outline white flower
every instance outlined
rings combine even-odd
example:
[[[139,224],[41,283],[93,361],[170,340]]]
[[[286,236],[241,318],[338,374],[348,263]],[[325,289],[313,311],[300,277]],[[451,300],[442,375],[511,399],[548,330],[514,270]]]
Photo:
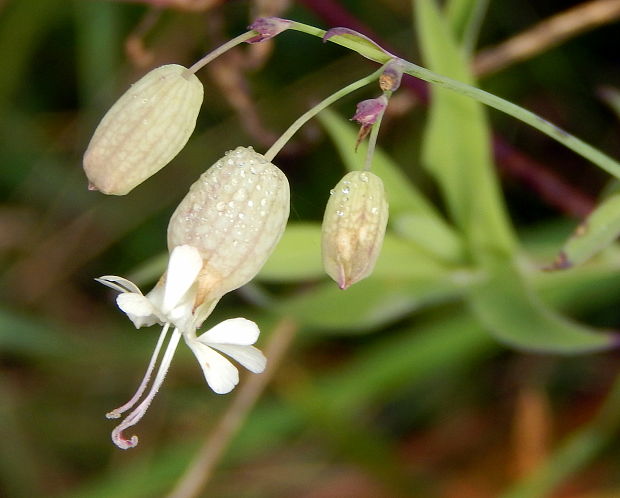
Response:
[[[137,445],[139,439],[135,435],[128,439],[122,434],[124,430],[134,425],[142,418],[160,387],[164,379],[181,336],[196,356],[209,386],[218,394],[228,393],[238,384],[239,376],[237,368],[220,353],[226,354],[254,373],[262,373],[266,366],[266,357],[253,345],[259,337],[259,329],[255,323],[243,318],[237,318],[226,320],[197,337],[196,330],[210,313],[219,300],[220,296],[195,308],[196,296],[198,287],[197,283],[203,264],[199,250],[189,245],[182,245],[174,248],[170,255],[167,271],[155,288],[148,295],[143,295],[139,288],[130,281],[118,276],[102,276],[97,281],[120,292],[116,300],[119,307],[138,328],[159,323],[163,328],[143,380],[135,394],[127,403],[107,414],[108,418],[117,418],[136,405],[146,390],[170,326],[175,327],[160,363],[157,374],[148,393],[141,402],[112,432],[112,438],[115,444],[124,450]]]

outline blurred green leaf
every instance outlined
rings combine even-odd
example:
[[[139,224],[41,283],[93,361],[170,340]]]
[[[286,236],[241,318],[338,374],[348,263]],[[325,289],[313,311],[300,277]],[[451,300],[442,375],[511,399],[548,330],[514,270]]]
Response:
[[[75,353],[76,343],[66,334],[61,333],[48,323],[36,320],[8,309],[0,309],[0,352],[18,355],[32,356],[53,357]]]
[[[445,13],[448,23],[455,38],[459,43],[462,49],[469,53],[475,48],[476,43],[481,26],[488,7],[489,0],[449,0],[445,6]]]
[[[604,200],[587,218],[584,222],[580,224],[565,244],[550,269],[565,269],[582,263],[613,243],[620,234],[620,193],[616,193]]]
[[[289,223],[281,240],[265,265],[262,269],[257,278],[267,281],[284,282],[324,278],[325,274],[321,260],[321,225],[317,223]],[[387,233],[384,239],[382,250],[372,275],[381,278],[390,278],[403,280],[440,275],[446,270],[423,250],[408,241]]]
[[[488,280],[472,287],[467,297],[474,313],[491,334],[504,343],[520,349],[531,351],[571,354],[608,349],[618,343],[618,336],[605,331],[598,331],[578,324],[567,319],[547,308],[529,288],[516,268],[508,263],[495,268]]]
[[[0,79],[0,108],[4,113],[4,106],[11,105],[11,99],[19,86],[27,83],[26,74],[33,59],[33,55],[39,42],[59,17],[66,14],[67,10],[62,0],[20,0],[9,2],[2,6],[2,15],[0,19],[0,60],[2,60],[4,70]]]
[[[544,498],[554,495],[554,490],[560,486],[566,478],[574,474],[585,466],[607,446],[614,440],[620,428],[620,377],[617,376],[611,390],[604,403],[592,421],[583,427],[570,433],[550,455],[529,474],[519,481],[509,490],[501,495],[501,498]],[[612,492],[606,496],[611,497],[618,494]]]
[[[464,252],[461,241],[458,236],[423,195],[389,157],[377,147],[373,161],[373,171],[383,180],[390,207],[390,221],[397,230],[421,247],[447,261],[458,262],[463,260]],[[362,142],[356,154],[355,147],[357,133],[354,126],[330,110],[324,110],[317,117],[336,146],[347,169],[351,171],[360,169],[363,165],[367,144]],[[406,220],[400,221],[404,215]]]
[[[322,278],[324,274],[321,259],[321,226],[317,223],[289,223],[282,237],[275,250],[261,270],[257,278],[269,281],[295,281]]]
[[[515,242],[504,207],[490,154],[490,137],[486,118],[481,105],[471,99],[431,85],[432,97],[429,117],[424,139],[423,163],[438,182],[444,195],[451,216],[462,230],[469,244],[472,257],[479,260],[493,254],[509,255],[514,251]],[[417,0],[413,2],[422,53],[429,69],[468,84],[474,84],[468,65],[440,14],[434,0]]]
[[[420,277],[414,281],[388,280],[371,277],[356,284],[345,291],[340,290],[333,282],[321,285],[312,291],[283,301],[275,309],[282,314],[291,316],[305,326],[328,330],[339,330],[354,334],[366,332],[394,321],[407,315],[423,306],[453,298],[461,293],[458,283],[446,278],[438,280],[437,276]]]

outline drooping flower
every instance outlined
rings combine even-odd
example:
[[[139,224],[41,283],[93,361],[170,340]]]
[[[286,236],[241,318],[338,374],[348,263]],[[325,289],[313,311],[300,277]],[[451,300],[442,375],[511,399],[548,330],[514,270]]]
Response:
[[[90,183],[89,188],[113,195],[124,195],[169,163],[186,144],[195,127],[196,121],[203,99],[203,85],[195,75],[182,65],[170,64],[153,69],[130,87],[117,101],[101,120],[89,144],[83,160],[84,169]]]
[[[340,288],[344,289],[370,275],[378,257],[382,246],[388,219],[388,206],[383,183],[377,175],[368,171],[353,171],[344,176],[338,184],[330,192],[330,197],[327,204],[322,225],[322,258],[326,273],[337,282]]]
[[[198,336],[196,332],[224,294],[245,284],[255,276],[268,258],[282,234],[289,214],[289,187],[285,175],[276,167],[250,148],[239,147],[214,164],[192,187],[173,215],[168,228],[169,259],[167,270],[152,291],[144,295],[135,284],[121,277],[105,276],[96,280],[118,291],[117,304],[137,328],[161,323],[163,328],[144,378],[132,399],[108,414],[108,418],[117,418],[136,405],[145,392],[169,329],[173,326],[173,331],[148,394],[111,433],[114,443],[124,450],[138,445],[137,435],[127,439],[123,434],[124,430],[136,424],[143,416],[163,381],[181,336],[197,358],[209,386],[218,394],[229,393],[239,381],[237,368],[222,355],[229,356],[252,372],[261,373],[266,365],[266,358],[253,345],[260,335],[257,324],[243,318],[228,319]]]

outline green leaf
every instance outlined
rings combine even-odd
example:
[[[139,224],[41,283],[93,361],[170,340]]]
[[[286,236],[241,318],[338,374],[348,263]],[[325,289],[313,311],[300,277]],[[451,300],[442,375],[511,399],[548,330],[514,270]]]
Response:
[[[277,312],[293,317],[303,325],[326,330],[345,330],[349,333],[364,333],[401,318],[423,306],[457,297],[461,292],[458,283],[447,278],[440,280],[433,278],[420,278],[414,281],[401,281],[387,280],[371,277],[356,284],[345,291],[341,290],[332,282],[319,286],[312,291],[281,302],[276,308]]]
[[[515,244],[514,239],[502,200],[490,153],[490,138],[486,118],[481,105],[472,99],[432,86],[432,103],[425,135],[423,154],[424,165],[437,181],[442,191],[452,218],[463,231],[468,242],[473,258],[479,259],[494,253],[512,254]],[[468,65],[439,12],[433,0],[415,0],[414,5],[421,49],[429,69],[471,85],[473,81]]]
[[[613,243],[620,234],[620,194],[614,194],[603,201],[587,218],[584,222],[580,224],[565,244],[554,262],[549,269],[565,269],[582,263]]]
[[[450,0],[446,3],[445,10],[448,23],[455,38],[459,43],[462,49],[469,53],[474,49],[483,19],[487,10],[489,0]]]
[[[321,260],[321,226],[317,223],[289,223],[282,237],[275,250],[261,270],[257,277],[262,280],[283,282],[314,279],[321,278],[325,275]]]
[[[263,281],[286,282],[324,278],[325,274],[321,260],[321,225],[317,223],[290,223],[275,250],[257,277]],[[415,245],[396,236],[386,233],[381,252],[373,272],[375,277],[403,280],[432,277],[442,275],[446,269],[427,253],[421,250]]]
[[[377,148],[373,160],[373,172],[380,176],[385,186],[390,207],[390,222],[395,229],[415,243],[446,261],[455,262],[463,261],[464,253],[462,243],[458,236],[423,195],[412,183],[394,162],[384,152]],[[356,154],[355,147],[357,133],[354,126],[330,110],[325,110],[317,117],[336,146],[347,169],[351,171],[361,169],[366,152],[366,144],[362,142]]]
[[[508,263],[494,268],[488,279],[484,282],[472,287],[467,297],[473,311],[483,325],[488,328],[489,332],[502,342],[517,348],[530,351],[572,354],[608,349],[618,344],[618,336],[609,332],[600,331],[580,325],[561,316],[545,306],[529,288],[522,276],[515,267]]]

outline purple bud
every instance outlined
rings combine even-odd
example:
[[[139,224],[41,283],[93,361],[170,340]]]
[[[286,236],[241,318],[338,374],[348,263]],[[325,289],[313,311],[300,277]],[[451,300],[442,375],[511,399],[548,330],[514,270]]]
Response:
[[[256,36],[246,41],[248,43],[258,43],[269,39],[290,28],[292,21],[287,20],[275,17],[264,17],[256,20],[247,28],[258,33]]]
[[[388,102],[387,98],[383,95],[374,99],[370,99],[362,101],[357,104],[355,115],[350,119],[356,121],[364,127],[367,127],[373,125],[384,111]]]

